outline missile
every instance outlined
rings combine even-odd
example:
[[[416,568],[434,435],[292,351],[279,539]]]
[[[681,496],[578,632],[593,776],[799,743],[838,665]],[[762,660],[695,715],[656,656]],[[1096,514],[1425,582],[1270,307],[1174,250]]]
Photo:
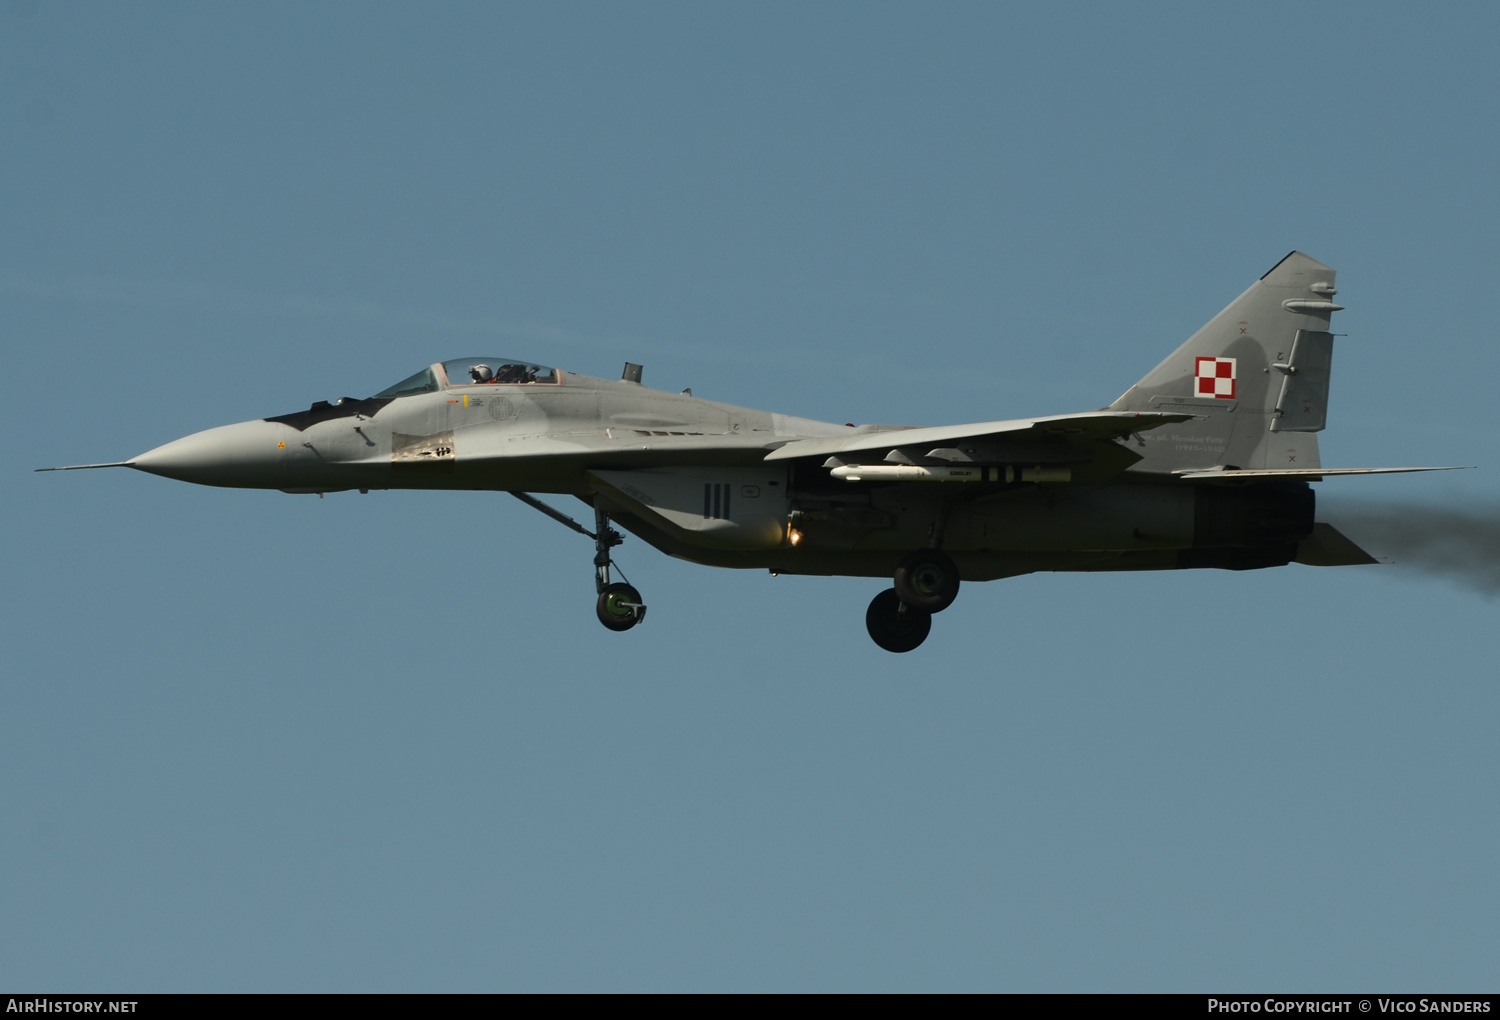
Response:
[[[870,481],[934,482],[971,482],[1012,483],[1017,481],[1040,483],[1061,483],[1071,481],[1071,469],[1066,467],[1046,467],[1038,466],[1017,468],[1013,466],[986,467],[978,466],[928,466],[889,464],[871,465],[841,465],[831,468],[831,476],[851,482]]]

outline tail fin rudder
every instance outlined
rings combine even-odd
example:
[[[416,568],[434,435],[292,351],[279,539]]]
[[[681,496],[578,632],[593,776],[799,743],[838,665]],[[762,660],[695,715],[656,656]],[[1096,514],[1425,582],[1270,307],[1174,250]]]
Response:
[[[1185,411],[1199,416],[1196,420],[1152,430],[1136,438],[1143,459],[1134,470],[1173,471],[1219,467],[1250,469],[1319,467],[1316,433],[1325,427],[1333,335],[1329,331],[1331,314],[1343,307],[1334,303],[1336,271],[1300,252],[1294,250],[1109,407],[1113,410]]]

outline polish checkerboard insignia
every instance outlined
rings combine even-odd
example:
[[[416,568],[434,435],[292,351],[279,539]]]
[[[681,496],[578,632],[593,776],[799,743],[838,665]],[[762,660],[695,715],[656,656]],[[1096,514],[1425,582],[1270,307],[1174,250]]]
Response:
[[[1195,374],[1196,382],[1195,395],[1199,397],[1210,397],[1222,399],[1234,399],[1236,395],[1236,359],[1221,357],[1197,357]]]

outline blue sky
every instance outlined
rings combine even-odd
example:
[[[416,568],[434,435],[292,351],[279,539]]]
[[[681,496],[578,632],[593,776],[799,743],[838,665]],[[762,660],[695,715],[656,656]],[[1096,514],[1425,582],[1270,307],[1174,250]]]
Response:
[[[43,4],[0,2],[0,335],[8,362],[0,635],[0,985],[55,990],[1471,990],[1495,987],[1500,929],[1496,603],[1459,581],[1397,566],[1025,577],[968,587],[918,654],[881,654],[862,631],[871,580],[779,577],[691,567],[628,539],[619,559],[653,606],[643,627],[614,636],[593,620],[589,544],[505,496],[459,493],[304,496],[198,488],[127,472],[32,475],[35,466],[121,459],[198,429],[375,391],[437,359],[497,351],[604,377],[642,361],[648,385],[835,421],[932,424],[1089,409],[1108,403],[1293,247],[1340,269],[1340,329],[1325,464],[1478,464],[1470,473],[1323,482],[1324,504],[1389,499],[1495,519],[1494,332],[1497,15],[1488,5],[890,4]]]

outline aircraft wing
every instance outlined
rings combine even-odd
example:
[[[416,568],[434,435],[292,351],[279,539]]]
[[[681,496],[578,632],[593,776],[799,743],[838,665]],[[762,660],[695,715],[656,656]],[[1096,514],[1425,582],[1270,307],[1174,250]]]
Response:
[[[1076,414],[960,425],[890,430],[842,437],[793,441],[771,452],[764,460],[771,461],[810,457],[823,457],[912,446],[940,446],[966,440],[982,440],[1000,437],[1048,439],[1059,438],[1076,443],[1099,442],[1177,422],[1193,420],[1194,414],[1118,411],[1099,411]]]
[[[1186,479],[1293,478],[1320,479],[1327,476],[1425,472],[1466,469],[1466,466],[1439,466],[1433,467],[1336,468],[1270,469],[1217,469],[1189,470],[1174,472],[1178,477]]]

